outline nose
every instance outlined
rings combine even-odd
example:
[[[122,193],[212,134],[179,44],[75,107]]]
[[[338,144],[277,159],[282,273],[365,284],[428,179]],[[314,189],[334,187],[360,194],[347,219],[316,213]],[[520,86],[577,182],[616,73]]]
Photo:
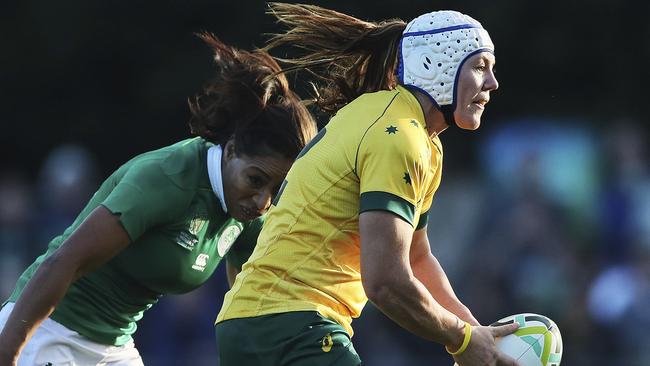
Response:
[[[484,84],[484,89],[490,91],[497,90],[499,86],[499,83],[493,71],[494,70],[490,70],[487,75],[486,80]]]
[[[264,212],[270,207],[272,199],[272,195],[270,191],[266,190],[258,192],[258,194],[254,197],[255,205],[259,212]]]

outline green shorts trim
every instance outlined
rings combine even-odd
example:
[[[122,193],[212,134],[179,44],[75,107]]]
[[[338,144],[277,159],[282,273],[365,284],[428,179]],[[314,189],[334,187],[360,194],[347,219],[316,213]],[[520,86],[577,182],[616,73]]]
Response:
[[[230,319],[219,323],[215,326],[220,362],[221,366],[323,366],[328,365],[355,366],[362,365],[361,360],[353,346],[349,335],[341,325],[314,312],[308,311],[302,311],[267,315],[249,318]]]

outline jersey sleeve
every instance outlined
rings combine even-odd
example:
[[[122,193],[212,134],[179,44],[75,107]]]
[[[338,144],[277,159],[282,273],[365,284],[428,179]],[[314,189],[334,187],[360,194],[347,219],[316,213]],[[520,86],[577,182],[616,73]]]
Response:
[[[359,146],[356,166],[360,184],[360,213],[367,211],[380,210],[391,212],[403,219],[415,227],[419,220],[420,208],[428,187],[425,181],[426,169],[429,169],[430,153],[423,131],[410,120],[406,121],[389,121],[381,118],[367,131]]]
[[[119,215],[121,223],[133,242],[151,227],[169,222],[185,212],[191,201],[191,196],[171,181],[169,177],[163,171],[161,165],[151,161],[147,161],[132,165],[101,204],[114,214]]]
[[[433,142],[434,148],[431,152],[431,161],[435,170],[433,179],[426,192],[422,203],[422,207],[420,217],[416,230],[422,229],[427,225],[429,218],[429,214],[434,196],[440,184],[442,172],[442,164],[443,158],[441,141],[437,140]]]
[[[229,251],[226,256],[227,261],[236,268],[239,270],[248,259],[252,253],[255,247],[265,219],[265,215],[248,223]]]
[[[427,225],[429,217],[429,212],[427,211],[421,214],[416,227],[415,230],[418,230],[423,229]]]

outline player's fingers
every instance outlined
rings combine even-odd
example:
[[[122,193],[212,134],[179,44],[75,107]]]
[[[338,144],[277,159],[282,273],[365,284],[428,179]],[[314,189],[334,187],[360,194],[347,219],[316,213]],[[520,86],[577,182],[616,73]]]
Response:
[[[502,337],[513,333],[519,328],[519,324],[515,322],[515,323],[499,326],[491,327],[492,332],[493,336],[498,337]]]

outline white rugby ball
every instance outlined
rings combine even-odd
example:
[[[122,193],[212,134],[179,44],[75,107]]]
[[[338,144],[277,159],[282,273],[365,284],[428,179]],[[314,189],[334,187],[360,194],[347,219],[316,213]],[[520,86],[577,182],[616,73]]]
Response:
[[[563,350],[562,338],[559,330],[556,324],[552,320],[545,316],[531,313],[523,313],[506,317],[492,324],[493,325],[505,325],[515,322],[519,323],[519,328],[515,333],[503,337],[497,338],[496,342],[497,346],[500,350],[516,360],[523,366],[559,366],[561,361]]]

